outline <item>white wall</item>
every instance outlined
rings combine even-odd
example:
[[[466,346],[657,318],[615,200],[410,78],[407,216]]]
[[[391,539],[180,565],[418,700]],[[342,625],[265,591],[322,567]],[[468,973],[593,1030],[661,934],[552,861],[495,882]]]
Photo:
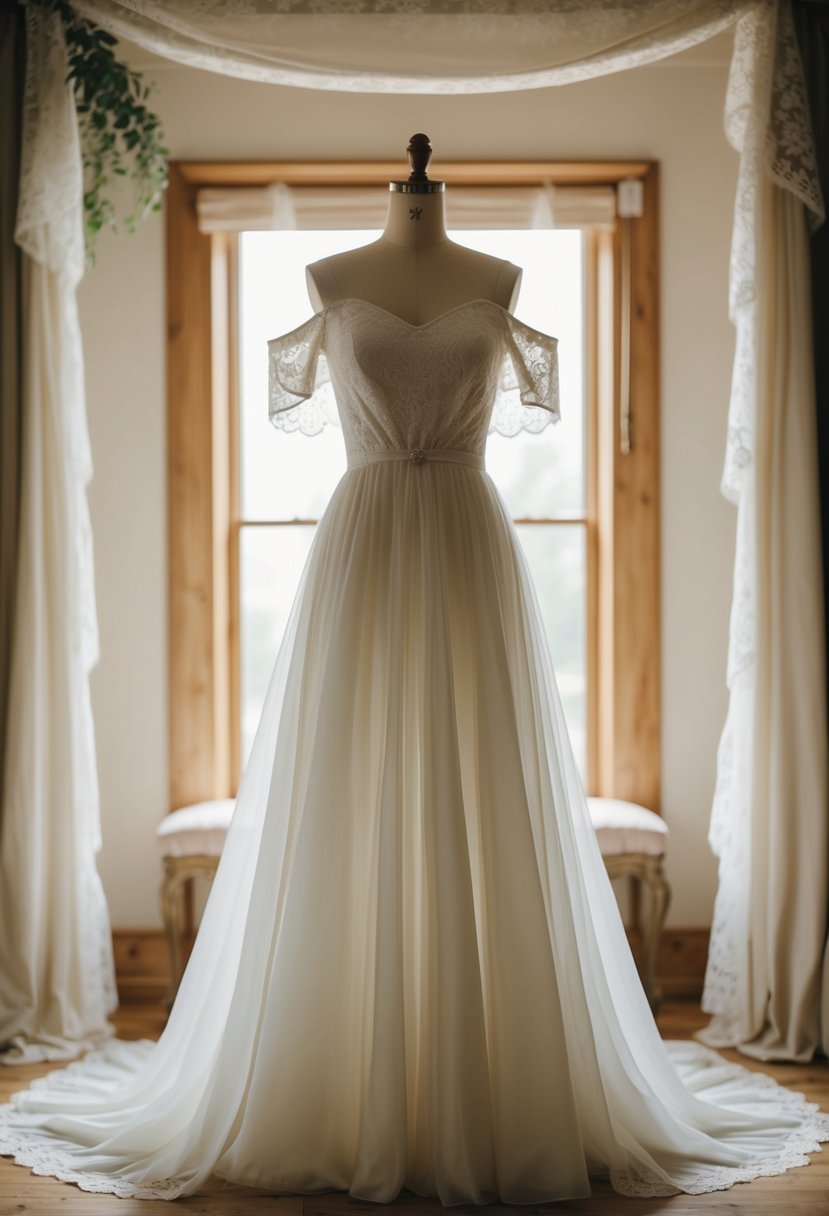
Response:
[[[410,133],[425,129],[444,158],[519,159],[654,158],[662,171],[663,639],[663,810],[672,832],[669,871],[675,894],[669,922],[679,925],[709,924],[717,871],[706,842],[717,741],[726,708],[724,677],[734,525],[733,510],[719,495],[733,337],[727,314],[727,261],[737,160],[724,139],[722,122],[729,44],[724,38],[663,64],[566,88],[474,97],[386,97],[326,94],[238,82],[153,61],[145,71],[160,87],[155,99],[172,157],[223,159],[401,158]],[[96,471],[90,494],[95,539],[102,659],[93,677],[104,838],[101,869],[115,927],[156,925],[159,867],[152,833],[167,806],[166,624],[163,222],[156,215],[133,236],[102,237],[97,266],[81,287],[81,311],[86,350],[90,425]],[[130,60],[144,65],[150,57],[133,49]]]

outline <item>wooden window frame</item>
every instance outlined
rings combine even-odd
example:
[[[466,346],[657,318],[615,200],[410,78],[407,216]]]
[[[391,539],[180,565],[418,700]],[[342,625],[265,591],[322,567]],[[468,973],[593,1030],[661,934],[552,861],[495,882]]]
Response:
[[[587,481],[588,650],[588,792],[628,799],[660,811],[660,509],[658,166],[649,160],[614,162],[443,162],[439,168],[448,185],[611,184],[636,177],[644,183],[642,216],[618,220],[613,231],[588,231],[586,246],[587,287],[597,301],[586,332],[586,408],[597,441],[588,446]],[[236,331],[236,237],[198,232],[195,200],[200,187],[341,184],[382,186],[400,171],[392,162],[291,162],[219,163],[172,161],[167,198],[167,341],[170,809],[207,799],[233,796],[240,765],[239,742],[227,724],[238,717],[238,595],[238,527],[233,527],[238,501],[237,366]],[[623,452],[622,398],[629,404],[631,447]]]

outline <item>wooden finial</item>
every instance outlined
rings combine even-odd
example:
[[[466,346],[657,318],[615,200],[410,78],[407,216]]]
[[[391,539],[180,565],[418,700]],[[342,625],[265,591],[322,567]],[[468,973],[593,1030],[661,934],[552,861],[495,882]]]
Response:
[[[408,158],[412,169],[408,181],[414,183],[420,183],[428,181],[427,169],[433,150],[428,136],[422,133],[416,133],[411,136],[407,150]]]
[[[428,136],[422,133],[417,133],[411,136],[407,149],[411,170],[409,178],[405,181],[393,181],[389,183],[390,191],[394,193],[425,195],[443,193],[446,183],[428,178],[427,169],[432,153],[432,147]]]

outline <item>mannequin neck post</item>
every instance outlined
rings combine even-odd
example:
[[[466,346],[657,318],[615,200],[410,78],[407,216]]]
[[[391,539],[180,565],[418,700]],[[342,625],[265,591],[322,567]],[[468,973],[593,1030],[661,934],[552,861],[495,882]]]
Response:
[[[446,243],[449,239],[446,232],[444,193],[414,193],[390,191],[386,225],[381,238],[389,243],[408,248],[420,248]]]

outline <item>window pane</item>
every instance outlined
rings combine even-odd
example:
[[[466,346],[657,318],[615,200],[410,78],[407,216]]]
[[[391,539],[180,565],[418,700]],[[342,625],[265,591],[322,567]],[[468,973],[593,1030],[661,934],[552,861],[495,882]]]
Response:
[[[311,316],[303,272],[307,263],[375,239],[376,231],[283,231],[242,233],[240,241],[240,430],[242,517],[248,519],[318,518],[346,464],[341,431],[330,427],[311,439],[279,432],[268,422],[266,342],[271,337],[291,330]],[[487,467],[517,518],[584,513],[583,311],[583,236],[579,230],[453,231],[453,239],[524,266],[518,314],[526,323],[558,337],[563,422],[540,435],[490,436],[487,447]]]
[[[241,588],[240,638],[242,679],[241,702],[243,763],[247,761],[267,688],[314,531],[313,525],[243,526],[240,538]],[[539,601],[570,735],[579,766],[584,774],[586,757],[585,529],[580,525],[537,525],[519,525],[518,533],[529,564]]]
[[[305,561],[314,535],[315,527],[310,525],[243,526],[240,537],[240,589],[241,709],[242,763],[246,763],[261,712],[267,688]]]
[[[528,561],[540,604],[559,690],[576,759],[583,777],[586,773],[587,734],[586,729],[586,562],[585,529],[583,525],[555,525],[518,525],[518,533]]]
[[[314,520],[322,514],[346,465],[340,428],[327,428],[315,438],[278,432],[267,419],[267,339],[300,325],[311,313],[303,271],[307,263],[375,239],[376,231],[247,232],[240,237],[240,487],[242,520]],[[583,299],[583,236],[578,230],[453,232],[453,239],[525,267],[517,315],[525,322],[558,337],[563,422],[539,435],[489,436],[486,465],[514,517],[557,518],[584,514]],[[241,724],[243,762],[247,758],[274,662],[313,533],[313,525],[242,527],[240,542]],[[586,602],[585,548],[582,525],[536,525],[518,527],[539,596],[565,711],[578,761],[584,773],[586,750],[585,608]]]
[[[240,473],[241,517],[249,520],[307,518],[319,518],[346,466],[342,432],[338,427],[327,427],[318,435],[311,437],[277,431],[267,417],[267,340],[294,329],[313,314],[305,284],[305,264],[376,238],[376,232],[281,231],[243,233],[240,238],[239,273],[240,342]]]
[[[486,464],[514,516],[530,518],[584,514],[584,480],[585,421],[584,398],[584,352],[583,233],[575,229],[538,230],[458,231],[451,234],[456,241],[524,267],[516,315],[527,324],[558,338],[562,421],[539,435],[490,436],[487,446]]]

